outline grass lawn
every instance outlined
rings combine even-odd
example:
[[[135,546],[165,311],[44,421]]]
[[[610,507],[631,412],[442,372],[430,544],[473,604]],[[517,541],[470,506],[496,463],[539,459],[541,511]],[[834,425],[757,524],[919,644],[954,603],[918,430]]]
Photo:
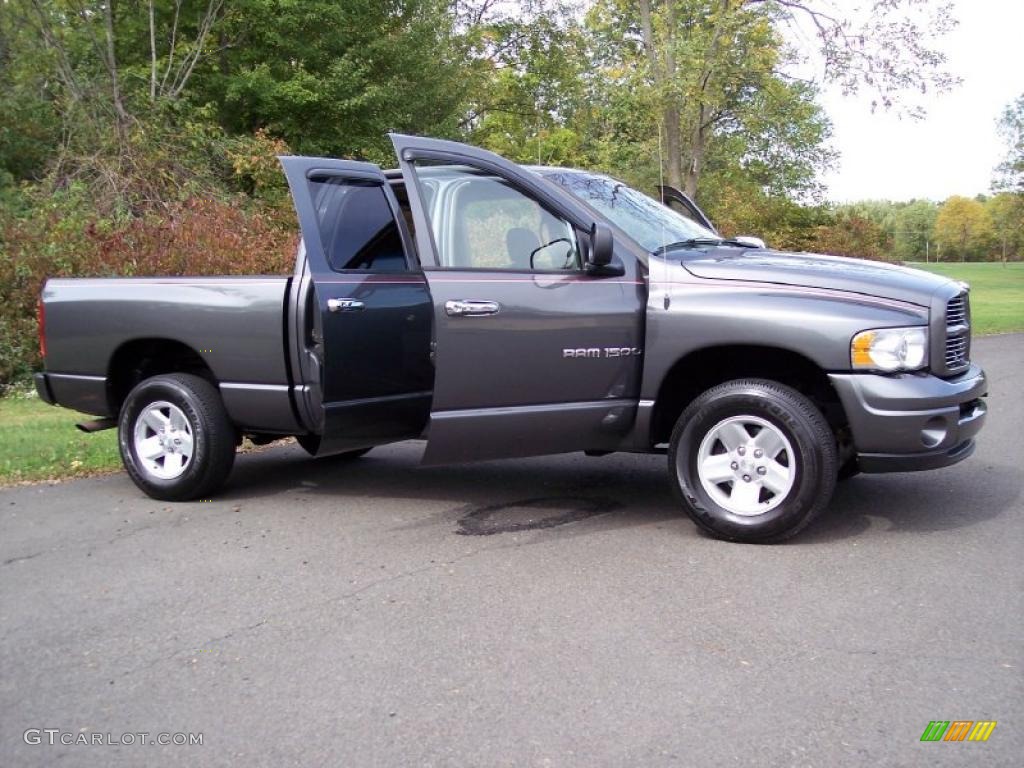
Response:
[[[0,484],[9,484],[24,480],[41,480],[91,474],[118,468],[120,464],[115,429],[89,435],[75,429],[75,422],[92,418],[73,411],[45,404],[32,393],[16,393],[0,399]]]
[[[971,286],[970,300],[972,316],[972,329],[974,334],[986,334],[1016,331],[1024,331],[1024,263],[950,263],[928,264],[917,262],[908,265],[948,277],[968,282]]]

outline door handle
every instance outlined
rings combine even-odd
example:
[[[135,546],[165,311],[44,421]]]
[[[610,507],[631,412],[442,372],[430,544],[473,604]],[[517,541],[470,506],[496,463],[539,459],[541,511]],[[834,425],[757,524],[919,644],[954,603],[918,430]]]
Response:
[[[500,310],[500,303],[492,301],[460,300],[451,300],[445,302],[445,310],[447,315],[452,316],[484,316],[497,314]]]
[[[330,312],[334,313],[339,312],[361,311],[366,308],[364,302],[358,300],[347,298],[331,298],[327,300],[327,306]]]

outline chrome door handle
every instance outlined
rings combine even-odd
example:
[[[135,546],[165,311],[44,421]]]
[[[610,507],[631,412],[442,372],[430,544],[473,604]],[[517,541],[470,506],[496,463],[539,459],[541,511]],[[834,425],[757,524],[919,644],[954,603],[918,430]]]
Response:
[[[484,316],[497,314],[500,310],[500,304],[492,301],[460,300],[453,300],[445,302],[445,310],[447,315],[452,316]]]
[[[344,312],[359,311],[365,308],[364,302],[358,300],[347,298],[335,299],[337,298],[331,298],[327,300],[327,306],[330,312],[334,313],[339,312]]]

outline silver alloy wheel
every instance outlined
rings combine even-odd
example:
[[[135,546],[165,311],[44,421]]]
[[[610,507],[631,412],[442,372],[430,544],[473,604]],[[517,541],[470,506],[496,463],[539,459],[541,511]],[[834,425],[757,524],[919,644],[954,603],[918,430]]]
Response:
[[[796,458],[789,440],[779,428],[766,420],[755,416],[736,416],[722,420],[707,432],[700,445],[697,457],[697,471],[702,487],[716,503],[730,512],[742,516],[754,516],[766,513],[782,503],[794,485],[796,473]]]
[[[165,401],[157,401],[147,405],[136,418],[133,430],[134,450],[142,469],[152,477],[163,480],[175,479],[185,472],[193,456],[193,434],[192,427],[182,410],[172,403]]]

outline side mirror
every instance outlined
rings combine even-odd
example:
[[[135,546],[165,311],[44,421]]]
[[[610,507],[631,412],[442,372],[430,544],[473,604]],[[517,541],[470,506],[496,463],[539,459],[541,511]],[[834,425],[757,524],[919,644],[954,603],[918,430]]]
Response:
[[[761,249],[765,249],[767,247],[765,241],[759,237],[749,236],[738,236],[733,239],[738,242]]]
[[[590,237],[590,246],[586,261],[587,268],[599,269],[607,266],[612,262],[614,247],[614,240],[612,232],[609,226],[602,222],[595,222],[591,228]]]

